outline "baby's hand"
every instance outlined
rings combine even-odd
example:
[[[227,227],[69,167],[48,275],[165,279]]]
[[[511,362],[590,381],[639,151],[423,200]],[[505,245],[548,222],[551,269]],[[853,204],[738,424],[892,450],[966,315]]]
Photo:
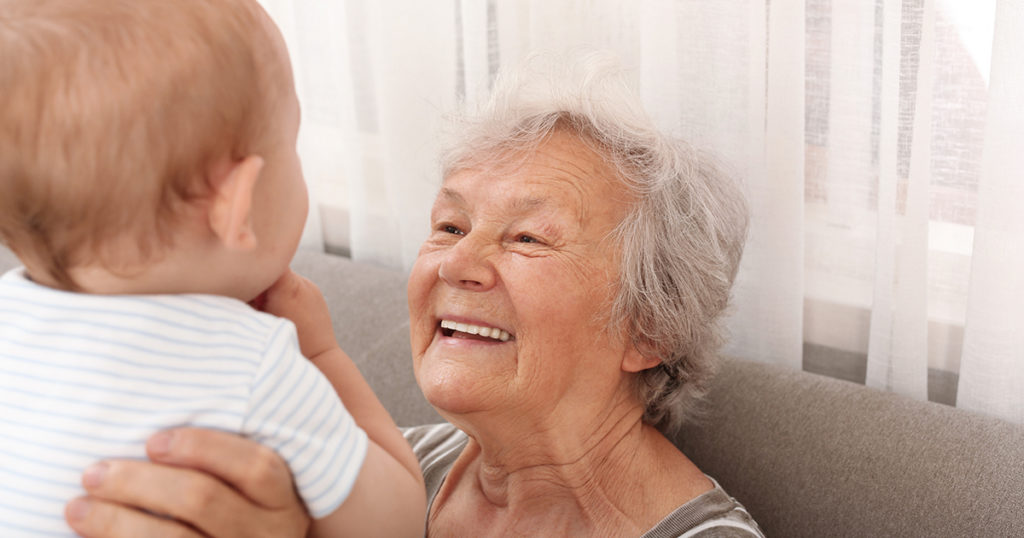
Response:
[[[274,315],[288,319],[295,324],[302,353],[311,359],[328,350],[338,347],[326,301],[317,286],[307,279],[289,270],[261,295],[262,299],[261,310]]]

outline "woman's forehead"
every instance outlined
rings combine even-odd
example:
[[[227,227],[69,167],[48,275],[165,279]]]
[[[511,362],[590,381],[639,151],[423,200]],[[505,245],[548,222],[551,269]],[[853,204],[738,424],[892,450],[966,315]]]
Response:
[[[556,132],[543,143],[528,153],[513,156],[505,155],[493,160],[498,164],[491,166],[487,163],[455,171],[446,178],[438,195],[438,202],[466,206],[470,205],[469,195],[478,191],[491,195],[487,199],[501,198],[508,209],[518,212],[549,209],[566,204],[574,207],[581,218],[595,205],[609,204],[622,205],[629,197],[625,195],[626,188],[611,164],[577,137],[570,134]]]

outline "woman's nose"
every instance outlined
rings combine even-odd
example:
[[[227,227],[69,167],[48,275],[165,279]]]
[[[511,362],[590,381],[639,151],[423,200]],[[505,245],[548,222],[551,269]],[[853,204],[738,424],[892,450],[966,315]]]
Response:
[[[496,280],[495,270],[488,258],[487,245],[477,239],[471,232],[462,238],[446,253],[439,267],[439,277],[453,287],[474,291],[484,291],[493,287]]]

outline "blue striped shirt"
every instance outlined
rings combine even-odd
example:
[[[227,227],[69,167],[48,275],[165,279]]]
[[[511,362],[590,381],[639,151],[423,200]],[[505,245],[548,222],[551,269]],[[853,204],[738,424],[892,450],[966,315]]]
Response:
[[[144,442],[157,430],[186,425],[239,433],[274,449],[289,463],[298,489],[314,518],[332,513],[346,498],[361,468],[367,445],[367,435],[356,425],[326,379],[300,352],[293,323],[258,311],[235,299],[208,295],[101,296],[66,292],[40,286],[27,279],[22,268],[0,276],[0,536],[72,536],[63,518],[64,504],[82,493],[81,474],[89,465],[105,458],[145,459]]]

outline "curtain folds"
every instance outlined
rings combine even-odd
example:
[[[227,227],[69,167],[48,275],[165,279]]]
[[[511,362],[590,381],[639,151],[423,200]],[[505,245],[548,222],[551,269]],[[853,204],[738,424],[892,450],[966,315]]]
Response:
[[[1024,82],[1024,63],[1020,59],[1021,38],[1024,34],[1024,4],[1012,1],[1000,1],[997,6],[993,46],[988,108],[979,194],[979,210],[972,260],[968,313],[960,375],[958,406],[1024,423],[1024,280],[1024,213],[1021,209],[1024,192]]]
[[[531,52],[585,47],[611,49],[633,71],[640,94],[659,127],[714,152],[743,182],[752,212],[752,226],[729,317],[727,354],[833,375],[918,399],[930,399],[1024,423],[1024,213],[1017,209],[1024,196],[1024,62],[1024,4],[1013,0],[893,0],[735,0],[715,2],[692,0],[533,0],[335,1],[261,0],[288,40],[304,112],[300,146],[313,208],[303,246],[347,253],[355,259],[408,269],[426,232],[430,202],[439,182],[436,152],[446,113],[483,97],[498,70]]]

